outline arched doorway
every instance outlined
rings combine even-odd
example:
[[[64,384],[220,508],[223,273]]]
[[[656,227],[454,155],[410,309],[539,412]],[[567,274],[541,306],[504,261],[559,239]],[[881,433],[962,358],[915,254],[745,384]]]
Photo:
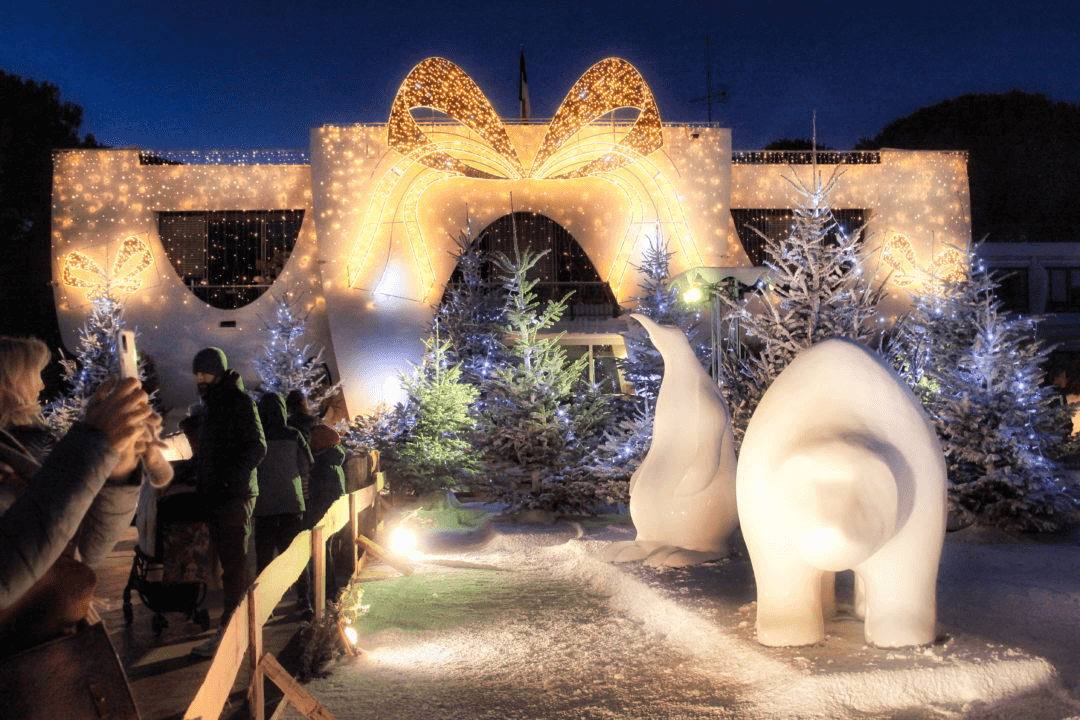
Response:
[[[483,276],[497,283],[497,273],[491,260],[498,252],[514,258],[515,240],[520,251],[547,252],[530,271],[530,278],[538,281],[534,289],[540,303],[561,298],[571,292],[565,320],[585,317],[616,317],[619,313],[619,306],[609,284],[601,278],[594,265],[575,238],[564,228],[552,219],[536,212],[516,212],[500,217],[482,230],[475,241],[489,260],[483,267]],[[449,285],[461,282],[462,278],[460,269],[454,269]]]

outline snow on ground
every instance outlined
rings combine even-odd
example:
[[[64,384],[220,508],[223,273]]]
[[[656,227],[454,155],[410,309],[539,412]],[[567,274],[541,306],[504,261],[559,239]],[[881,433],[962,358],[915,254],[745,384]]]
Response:
[[[1075,539],[1041,543],[976,532],[949,535],[940,576],[939,623],[942,635],[933,646],[900,650],[868,648],[862,641],[862,624],[846,611],[830,623],[825,643],[807,648],[766,648],[754,642],[753,576],[744,550],[723,561],[680,570],[605,564],[596,558],[609,541],[633,539],[629,525],[521,525],[499,521],[494,535],[480,546],[421,556],[414,574],[364,583],[363,603],[371,607],[362,622],[364,659],[340,661],[329,668],[330,676],[309,682],[305,688],[339,718],[506,718],[841,718],[964,719],[1021,718],[1056,720],[1080,716],[1080,694],[1068,692],[1080,682],[1080,632],[1076,624],[1080,590],[1080,548]],[[301,717],[291,708],[284,717]]]

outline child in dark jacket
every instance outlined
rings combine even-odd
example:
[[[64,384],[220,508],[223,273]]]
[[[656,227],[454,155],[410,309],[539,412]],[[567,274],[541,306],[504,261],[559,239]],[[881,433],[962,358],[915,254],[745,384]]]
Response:
[[[345,449],[340,443],[340,435],[326,424],[319,424],[312,429],[310,444],[314,459],[310,475],[310,501],[306,515],[305,527],[311,528],[319,521],[334,502],[345,493],[345,478],[343,466],[346,455]]]
[[[325,424],[313,426],[311,433],[311,447],[314,457],[310,478],[310,488],[311,498],[306,511],[305,528],[312,528],[321,520],[333,503],[345,493],[345,476],[343,467],[346,456],[346,451],[337,432]],[[333,598],[348,579],[345,575],[344,561],[339,573],[335,557],[342,558],[348,547],[347,529],[332,537],[327,545],[326,570],[329,589],[328,595]]]

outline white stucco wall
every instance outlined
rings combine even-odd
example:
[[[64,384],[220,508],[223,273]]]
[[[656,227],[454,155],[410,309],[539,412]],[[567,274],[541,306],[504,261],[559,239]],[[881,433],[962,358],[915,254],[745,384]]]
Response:
[[[826,183],[835,170],[839,173],[827,203],[833,208],[861,208],[871,211],[863,245],[870,253],[867,270],[879,282],[886,282],[885,310],[891,320],[910,305],[910,291],[922,288],[928,271],[941,251],[950,247],[965,252],[971,247],[970,199],[966,154],[955,152],[881,150],[881,164],[828,165],[817,166]],[[809,185],[813,182],[811,165],[761,165],[737,164],[732,167],[731,204],[733,208],[783,208],[796,206],[801,200],[788,180],[796,177]],[[904,260],[899,269],[883,261],[880,253],[883,242],[894,233],[902,234],[910,243],[915,263]],[[903,277],[910,281],[906,288],[898,284]],[[729,233],[736,235],[733,223]]]
[[[197,399],[190,363],[197,350],[210,345],[222,347],[251,389],[259,384],[253,363],[266,341],[263,318],[270,318],[271,294],[287,293],[309,312],[307,343],[326,347],[326,359],[337,376],[318,273],[314,271],[318,261],[309,167],[298,165],[140,165],[138,149],[63,151],[54,156],[53,233],[54,291],[61,331],[69,351],[78,347],[78,332],[90,308],[87,290],[68,286],[61,280],[61,266],[67,254],[77,250],[89,255],[104,272],[111,272],[118,246],[129,236],[142,235],[153,257],[153,265],[139,275],[140,289],[122,294],[128,324],[136,330],[139,350],[154,357],[161,382],[162,405],[173,409],[166,421],[174,424]],[[242,309],[224,310],[208,306],[189,291],[171,265],[158,234],[156,212],[188,210],[264,210],[269,209],[304,209],[302,229],[287,264],[269,292]],[[235,322],[235,327],[221,327],[223,321]]]

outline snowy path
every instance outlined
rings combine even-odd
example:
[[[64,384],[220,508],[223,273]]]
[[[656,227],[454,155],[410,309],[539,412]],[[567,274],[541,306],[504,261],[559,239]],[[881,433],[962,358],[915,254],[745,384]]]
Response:
[[[306,688],[341,720],[349,718],[673,718],[1007,718],[1059,719],[1080,715],[1080,705],[1062,690],[1048,662],[1013,649],[958,635],[932,647],[898,651],[864,647],[861,624],[850,617],[831,623],[825,644],[809,648],[768,649],[753,641],[752,583],[745,557],[680,571],[603,564],[594,557],[607,540],[623,539],[629,528],[612,528],[577,539],[565,524],[549,527],[506,527],[480,550],[424,560],[414,576],[365,583],[364,603],[372,606],[364,621],[365,661],[334,665],[330,677],[310,682]]]

